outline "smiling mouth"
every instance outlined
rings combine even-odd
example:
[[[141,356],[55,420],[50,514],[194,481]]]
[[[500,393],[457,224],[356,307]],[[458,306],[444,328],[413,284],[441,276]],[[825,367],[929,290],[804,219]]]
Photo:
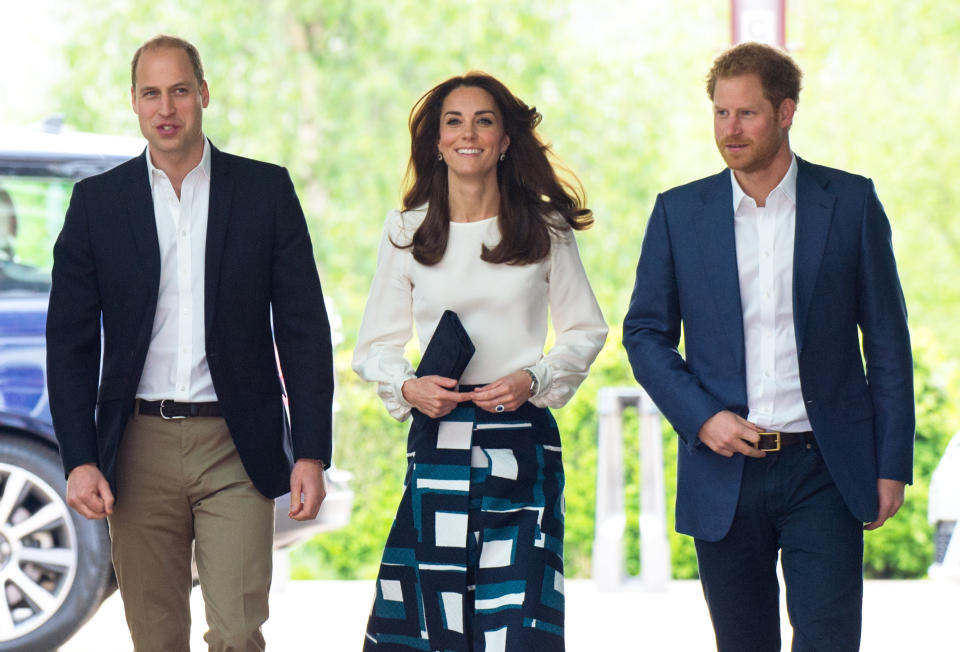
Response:
[[[161,125],[156,128],[162,135],[171,135],[175,133],[179,128],[178,126],[174,125]]]
[[[472,155],[479,154],[483,151],[481,149],[473,148],[465,148],[461,149],[454,150],[459,154],[468,155]]]

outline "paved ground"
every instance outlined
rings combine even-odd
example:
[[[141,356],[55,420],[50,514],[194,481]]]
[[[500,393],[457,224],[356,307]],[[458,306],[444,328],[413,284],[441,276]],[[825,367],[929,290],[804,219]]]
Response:
[[[685,652],[715,650],[708,617],[698,582],[674,581],[664,593],[645,592],[633,584],[618,592],[599,592],[591,580],[569,580],[566,584],[567,606],[567,649],[571,652],[601,652],[625,650]],[[326,652],[350,652],[359,650],[375,584],[371,581],[292,581],[276,586],[271,597],[271,617],[264,628],[269,649],[283,651],[316,650]],[[923,580],[919,581],[870,581],[866,583],[862,651],[869,652],[914,650],[923,652],[960,651],[960,585]],[[118,594],[107,600],[94,618],[59,652],[131,652],[131,647]],[[202,599],[196,590],[192,599],[193,612],[192,651],[207,650],[202,638],[205,628]],[[784,641],[789,641],[789,625],[784,626]]]

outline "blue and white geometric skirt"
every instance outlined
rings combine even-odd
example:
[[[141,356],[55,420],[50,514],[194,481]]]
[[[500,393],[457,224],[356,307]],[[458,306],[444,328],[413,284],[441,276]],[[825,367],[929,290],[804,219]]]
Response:
[[[562,652],[564,608],[563,577],[564,478],[558,429],[550,411],[526,403],[513,413],[492,414],[465,402],[442,420],[431,420],[418,413],[410,430],[405,490],[383,554],[372,613],[368,622],[364,650],[380,652],[418,650],[452,652]]]

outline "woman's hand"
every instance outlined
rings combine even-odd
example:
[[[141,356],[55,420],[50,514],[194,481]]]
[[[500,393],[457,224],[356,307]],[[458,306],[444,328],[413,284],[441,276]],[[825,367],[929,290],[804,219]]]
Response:
[[[458,380],[435,375],[430,375],[419,378],[412,378],[405,381],[401,387],[402,393],[407,402],[429,417],[435,419],[448,415],[461,401],[468,400],[470,396],[450,390],[457,386]]]
[[[517,409],[531,397],[530,387],[531,381],[530,375],[525,370],[519,370],[482,387],[476,389],[471,393],[465,394],[467,400],[472,400],[477,406],[486,411],[491,412],[513,411]],[[502,410],[497,410],[497,406],[502,406]]]

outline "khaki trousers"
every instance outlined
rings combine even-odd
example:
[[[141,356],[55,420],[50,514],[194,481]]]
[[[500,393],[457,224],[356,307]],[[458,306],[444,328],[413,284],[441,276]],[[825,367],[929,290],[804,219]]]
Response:
[[[274,502],[258,493],[246,474],[223,418],[197,417],[171,420],[134,413],[128,423],[119,449],[116,506],[109,520],[113,561],[128,623],[136,652],[189,652],[191,569],[191,550],[193,545],[209,630],[204,637],[211,652],[261,651],[265,645],[260,628],[268,616],[268,595],[272,571],[272,546],[274,527]]]

